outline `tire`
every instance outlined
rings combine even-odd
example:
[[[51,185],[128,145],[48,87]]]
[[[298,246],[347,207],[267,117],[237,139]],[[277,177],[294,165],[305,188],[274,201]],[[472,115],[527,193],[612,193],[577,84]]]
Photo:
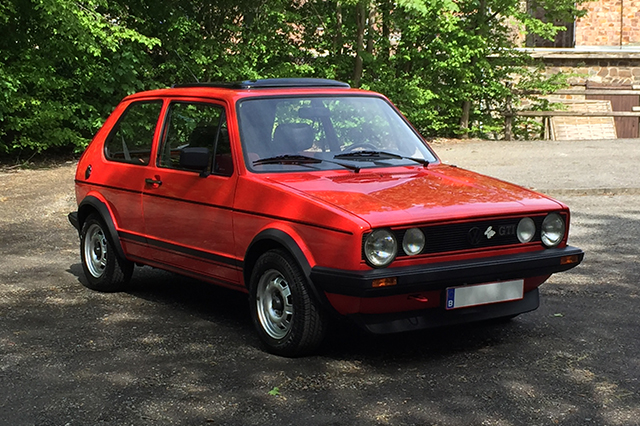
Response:
[[[117,252],[109,234],[108,229],[100,216],[96,214],[90,214],[83,224],[80,237],[80,248],[82,265],[86,280],[82,284],[93,290],[104,292],[114,292],[123,290],[128,283],[133,273],[134,263],[120,257]]]
[[[309,290],[306,278],[298,264],[288,253],[281,250],[270,250],[260,257],[253,268],[250,284],[250,308],[254,325],[261,339],[271,353],[282,356],[293,357],[311,353],[322,343],[327,326],[327,320],[314,296]]]

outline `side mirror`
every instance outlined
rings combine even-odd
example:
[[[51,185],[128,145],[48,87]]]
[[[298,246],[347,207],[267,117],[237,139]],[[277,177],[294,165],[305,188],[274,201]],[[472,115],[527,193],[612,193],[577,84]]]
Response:
[[[179,164],[181,168],[197,171],[205,172],[209,166],[210,162],[210,153],[208,148],[204,147],[185,147],[180,152]]]

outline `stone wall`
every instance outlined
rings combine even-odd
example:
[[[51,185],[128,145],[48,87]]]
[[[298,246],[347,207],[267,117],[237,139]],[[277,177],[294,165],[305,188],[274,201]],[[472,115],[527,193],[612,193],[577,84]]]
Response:
[[[582,4],[582,8],[588,11],[586,16],[577,20],[575,30],[575,46],[629,46],[640,45],[640,0],[596,0]]]
[[[555,74],[559,72],[575,74],[569,81],[573,84],[585,84],[587,80],[597,83],[615,86],[620,85],[640,85],[640,49],[636,49],[624,51],[585,51],[569,49],[564,51],[551,49],[535,49],[531,51],[532,56],[542,59],[546,66],[547,74]]]

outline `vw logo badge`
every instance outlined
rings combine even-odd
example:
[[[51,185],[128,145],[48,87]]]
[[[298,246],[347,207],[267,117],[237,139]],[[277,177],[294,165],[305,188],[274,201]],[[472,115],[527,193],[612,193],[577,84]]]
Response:
[[[482,241],[483,232],[477,227],[474,227],[469,230],[468,235],[468,242],[473,246],[479,246]]]

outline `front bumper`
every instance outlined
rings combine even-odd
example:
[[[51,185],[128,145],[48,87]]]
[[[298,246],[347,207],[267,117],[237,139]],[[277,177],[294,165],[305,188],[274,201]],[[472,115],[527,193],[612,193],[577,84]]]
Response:
[[[79,212],[75,211],[68,214],[68,219],[71,224],[76,230],[80,231],[80,227],[78,213]]]
[[[539,292],[537,288],[524,294],[523,299],[511,302],[499,303],[452,310],[446,310],[442,308],[436,308],[389,314],[357,314],[347,316],[360,327],[373,334],[385,334],[441,327],[501,318],[510,318],[537,309],[539,305]]]
[[[583,260],[584,254],[581,249],[570,247],[549,249],[525,253],[452,262],[442,262],[403,268],[392,268],[363,271],[347,271],[318,267],[312,269],[311,278],[318,291],[322,291],[332,303],[348,303],[349,309],[332,305],[338,312],[342,311],[359,326],[372,333],[381,334],[414,330],[514,316],[537,309],[539,302],[538,286],[551,274],[568,270],[576,266]],[[510,280],[525,279],[525,291],[523,299],[519,300],[451,310],[444,309],[444,288]],[[374,279],[397,277],[397,285],[373,288]],[[418,309],[416,303],[409,301],[416,293],[431,300],[430,304]],[[399,300],[404,300],[394,312],[384,310]],[[371,306],[378,306],[380,310],[370,309]]]
[[[447,287],[543,276],[568,270],[578,265],[584,257],[584,252],[579,248],[568,246],[564,248],[557,248],[517,254],[449,262],[443,262],[400,268],[377,269],[362,271],[350,271],[321,267],[312,268],[310,278],[321,292],[360,297],[381,297],[408,293],[439,290]],[[374,280],[397,277],[397,285],[377,288],[372,287]],[[568,258],[572,258],[572,263],[566,263]]]

